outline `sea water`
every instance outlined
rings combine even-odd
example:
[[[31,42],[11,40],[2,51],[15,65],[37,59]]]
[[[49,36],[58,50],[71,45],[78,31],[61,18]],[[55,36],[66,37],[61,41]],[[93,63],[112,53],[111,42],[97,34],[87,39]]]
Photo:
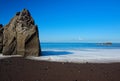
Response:
[[[26,57],[27,59],[38,60],[38,61],[41,60],[49,61],[66,62],[83,63],[89,62],[90,63],[107,63],[120,62],[120,43],[113,43],[112,45],[108,45],[93,43],[41,43],[42,55],[42,56],[37,57],[31,56],[33,57]],[[1,59],[5,58],[9,58],[10,57],[4,56],[1,54],[0,55],[0,59],[3,58]],[[14,56],[9,56],[12,57]]]
[[[120,43],[113,43],[112,45],[108,45],[93,43],[41,43],[42,55],[43,56],[37,57],[28,57],[28,59],[37,60],[55,61],[60,62],[68,62],[83,63],[89,62],[92,63],[107,63],[116,62],[120,62]]]
[[[50,50],[54,49],[61,50],[73,50],[86,49],[120,49],[120,43],[114,43],[110,45],[107,45],[95,43],[41,43],[41,46],[42,50],[52,49]]]

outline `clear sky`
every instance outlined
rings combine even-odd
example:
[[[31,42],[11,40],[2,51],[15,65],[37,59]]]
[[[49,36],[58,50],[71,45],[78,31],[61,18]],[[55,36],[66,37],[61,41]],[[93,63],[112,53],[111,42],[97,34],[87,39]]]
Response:
[[[6,25],[15,14],[17,11],[21,11],[23,8],[27,8],[31,13],[33,18],[34,18],[36,24],[38,25],[39,29],[39,34],[41,42],[109,42],[107,41],[114,42],[120,42],[120,0],[0,0],[0,23]]]

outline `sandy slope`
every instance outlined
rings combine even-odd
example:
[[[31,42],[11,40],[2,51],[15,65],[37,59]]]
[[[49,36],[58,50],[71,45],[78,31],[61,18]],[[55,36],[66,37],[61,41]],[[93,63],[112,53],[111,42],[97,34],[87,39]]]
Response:
[[[0,81],[120,81],[120,63],[108,63],[110,64],[103,63],[105,64],[97,63],[82,63],[76,64],[78,63],[72,63],[56,62],[38,61],[26,59],[18,57],[16,58],[12,58],[0,59]]]

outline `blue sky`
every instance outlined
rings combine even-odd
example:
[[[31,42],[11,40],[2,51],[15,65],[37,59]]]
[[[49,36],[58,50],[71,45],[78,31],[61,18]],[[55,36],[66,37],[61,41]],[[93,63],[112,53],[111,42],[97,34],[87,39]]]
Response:
[[[120,42],[120,1],[118,0],[0,0],[0,23],[6,25],[15,14],[17,11],[21,11],[23,8],[27,8],[31,13],[33,18],[34,18],[36,24],[38,25],[39,29],[39,34],[41,42],[109,42],[107,41],[114,42]]]

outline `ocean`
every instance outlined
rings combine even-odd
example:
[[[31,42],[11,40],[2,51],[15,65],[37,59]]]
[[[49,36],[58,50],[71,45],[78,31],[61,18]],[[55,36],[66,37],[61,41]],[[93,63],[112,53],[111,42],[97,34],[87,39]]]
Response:
[[[36,60],[40,61],[39,60],[51,61],[60,62],[66,62],[81,63],[107,63],[120,62],[120,43],[114,43],[111,45],[106,45],[94,43],[41,43],[42,55],[43,56],[37,57],[28,57],[28,59]]]
[[[65,62],[82,63],[87,63],[85,62],[94,63],[107,63],[120,62],[120,43],[114,43],[111,45],[106,45],[94,43],[41,43],[41,47],[42,51],[41,56],[37,57],[31,56],[33,57],[29,56],[31,57],[26,57],[27,59],[38,60],[38,61],[41,60],[50,61],[61,62]],[[0,59],[11,57],[15,57],[13,56],[3,56],[1,53],[0,55]]]
[[[86,49],[120,49],[120,43],[112,43],[112,45],[103,45],[95,43],[41,43],[41,46],[42,50],[55,50],[53,49],[58,50],[73,50]]]
[[[112,45],[99,44],[95,43],[41,43],[42,55],[43,56],[37,57],[31,57],[28,59],[41,60],[51,61],[64,62],[68,62],[83,63],[89,62],[92,63],[107,63],[120,62],[120,43],[112,43]]]

